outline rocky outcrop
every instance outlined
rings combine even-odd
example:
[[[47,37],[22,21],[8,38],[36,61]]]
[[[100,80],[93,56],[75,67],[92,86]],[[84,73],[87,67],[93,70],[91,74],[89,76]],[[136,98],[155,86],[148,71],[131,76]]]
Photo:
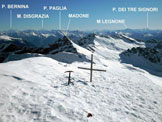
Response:
[[[162,59],[161,58],[162,52],[159,52],[157,49],[153,48],[148,48],[136,47],[138,48],[133,47],[132,49],[128,49],[128,50],[122,53],[123,55],[128,56],[133,56],[134,54],[138,54],[136,55],[141,56],[153,63],[160,63]]]
[[[50,53],[51,54],[55,54],[59,52],[65,51],[66,52],[70,52],[77,53],[77,51],[75,47],[73,46],[73,42],[67,37],[65,36],[61,39],[59,39],[49,46],[49,47],[42,50],[42,54],[46,54]]]
[[[93,47],[94,47],[95,44],[94,43],[95,37],[96,39],[96,35],[97,34],[93,33],[91,34],[90,34],[87,36],[81,39],[77,42],[78,45],[87,49],[93,52],[95,51]]]

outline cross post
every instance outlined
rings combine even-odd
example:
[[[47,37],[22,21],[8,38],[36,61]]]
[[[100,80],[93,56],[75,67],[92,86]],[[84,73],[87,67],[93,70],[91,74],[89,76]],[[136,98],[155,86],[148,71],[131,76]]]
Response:
[[[93,68],[93,54],[91,54],[91,62],[90,75],[90,82],[92,82],[92,78]]]

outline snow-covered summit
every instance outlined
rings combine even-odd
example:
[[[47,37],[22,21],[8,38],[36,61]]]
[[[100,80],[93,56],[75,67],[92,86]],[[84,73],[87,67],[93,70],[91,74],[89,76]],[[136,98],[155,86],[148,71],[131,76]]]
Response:
[[[107,73],[99,72],[94,72],[93,78],[93,82],[89,84],[89,72],[80,70],[76,67],[81,66],[88,67],[90,66],[89,62],[79,61],[68,64],[60,62],[54,59],[47,57],[36,57],[15,61],[0,64],[0,113],[0,121],[9,121],[16,122],[21,121],[25,122],[29,121],[34,122],[43,122],[47,121],[51,122],[55,121],[56,122],[103,122],[107,121],[114,122],[137,122],[152,121],[161,122],[162,110],[162,85],[161,87],[158,81],[161,81],[161,78],[152,75],[141,69],[128,65],[123,65],[118,61],[108,59],[94,52],[94,68],[101,68],[107,70]],[[75,84],[67,86],[67,74],[63,73],[68,70],[73,70],[72,77],[72,82]],[[92,117],[87,117],[88,113],[92,113]],[[73,58],[69,55],[66,60]],[[58,57],[61,57],[62,53],[58,53]],[[87,58],[90,58],[88,53]],[[69,54],[74,54],[70,53],[66,53]]]

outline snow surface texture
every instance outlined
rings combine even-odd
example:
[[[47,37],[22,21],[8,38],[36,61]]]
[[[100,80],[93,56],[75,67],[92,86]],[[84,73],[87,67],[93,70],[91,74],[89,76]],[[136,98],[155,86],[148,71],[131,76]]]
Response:
[[[0,122],[162,122],[162,78],[150,74],[144,70],[127,64],[122,64],[119,59],[120,52],[124,50],[139,45],[127,43],[121,39],[116,40],[111,38],[103,38],[96,36],[95,42],[94,63],[94,68],[98,68],[107,70],[107,72],[93,72],[93,82],[89,83],[89,71],[81,70],[77,68],[79,66],[90,67],[90,63],[80,58],[81,61],[75,60],[71,63],[62,63],[68,59],[71,60],[76,57],[74,54],[64,52],[52,57],[57,59],[60,57],[59,61],[48,57],[33,57],[17,61],[14,61],[0,64]],[[90,52],[86,49],[75,44],[73,44],[79,51],[79,53],[85,54],[87,59],[90,59]],[[73,85],[71,84],[67,87],[67,78],[68,74],[63,73],[68,70],[73,70],[72,77]],[[87,117],[88,113],[92,113],[92,117]],[[70,57],[65,56],[66,54]]]

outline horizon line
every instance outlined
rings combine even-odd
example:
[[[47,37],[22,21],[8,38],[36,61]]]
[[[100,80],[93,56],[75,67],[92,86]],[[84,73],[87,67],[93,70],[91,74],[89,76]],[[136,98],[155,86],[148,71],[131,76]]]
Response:
[[[150,29],[146,28],[140,29],[135,29],[128,28],[124,29],[117,29],[113,30],[109,29],[100,29],[102,30],[98,29],[86,30],[80,30],[78,29],[74,30],[76,29],[72,30],[67,30],[69,31],[62,29],[63,30],[55,29],[49,29],[51,30],[45,29],[26,29],[22,30],[12,29],[4,30],[0,30],[0,32],[4,32],[15,31],[23,32],[24,31],[67,31],[65,32],[76,31],[86,32],[97,31],[113,31],[111,32],[117,31],[132,30],[143,30],[158,31],[162,31],[162,29]]]

